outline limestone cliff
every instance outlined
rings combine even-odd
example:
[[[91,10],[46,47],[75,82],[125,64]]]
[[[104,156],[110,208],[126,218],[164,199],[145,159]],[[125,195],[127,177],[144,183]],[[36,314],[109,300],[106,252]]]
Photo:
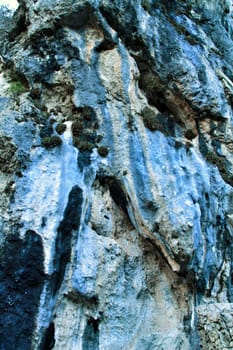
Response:
[[[233,96],[233,9],[231,0],[165,0],[21,0],[13,17],[5,17],[1,29],[0,116],[0,294],[0,350],[140,350],[233,349],[233,258],[232,254],[233,216],[233,116],[232,112]]]

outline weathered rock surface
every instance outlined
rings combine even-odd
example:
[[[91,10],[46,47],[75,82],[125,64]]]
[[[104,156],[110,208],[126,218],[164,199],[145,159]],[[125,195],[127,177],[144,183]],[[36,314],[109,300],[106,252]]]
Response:
[[[233,293],[232,285],[233,185],[232,123],[233,79],[232,34],[233,22],[231,0],[194,1],[120,0],[113,1],[21,0],[6,33],[7,41],[0,45],[2,60],[0,79],[0,228],[1,256],[0,350],[50,349],[85,350],[208,349],[231,349],[233,342],[231,329]]]

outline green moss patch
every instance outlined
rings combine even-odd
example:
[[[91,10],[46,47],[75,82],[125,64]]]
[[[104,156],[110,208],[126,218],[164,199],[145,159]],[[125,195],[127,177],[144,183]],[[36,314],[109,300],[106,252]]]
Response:
[[[19,81],[12,81],[9,86],[7,90],[8,93],[13,96],[16,97],[27,91],[26,87]]]

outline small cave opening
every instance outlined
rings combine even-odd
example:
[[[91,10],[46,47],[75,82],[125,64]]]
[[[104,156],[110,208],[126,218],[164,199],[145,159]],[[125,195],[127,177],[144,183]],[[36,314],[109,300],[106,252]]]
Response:
[[[100,173],[97,175],[97,179],[98,179],[101,186],[106,186],[109,188],[110,194],[115,203],[123,210],[127,217],[129,217],[127,206],[128,204],[127,196],[123,187],[123,185],[120,180],[112,175],[104,174]]]
[[[55,344],[55,327],[54,322],[51,322],[49,326],[45,332],[43,341],[42,342],[41,350],[52,350]]]
[[[96,51],[99,53],[101,53],[101,52],[114,49],[116,47],[116,43],[115,42],[111,40],[106,38],[107,39],[105,39],[96,47]]]
[[[88,319],[84,332],[83,339],[83,349],[88,350],[99,350],[99,319],[95,319],[91,317],[92,318]]]

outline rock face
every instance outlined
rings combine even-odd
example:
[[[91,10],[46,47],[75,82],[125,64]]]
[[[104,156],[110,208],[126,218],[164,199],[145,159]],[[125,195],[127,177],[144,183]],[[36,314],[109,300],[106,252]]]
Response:
[[[75,350],[232,349],[233,280],[232,240],[233,230],[233,139],[232,135],[233,69],[232,39],[233,33],[232,5],[230,0],[189,1],[125,0],[108,1],[104,0],[21,0],[19,6],[3,35],[6,40],[1,45],[2,66],[0,76],[0,239],[1,245],[0,292],[0,350],[34,350],[60,349]]]

